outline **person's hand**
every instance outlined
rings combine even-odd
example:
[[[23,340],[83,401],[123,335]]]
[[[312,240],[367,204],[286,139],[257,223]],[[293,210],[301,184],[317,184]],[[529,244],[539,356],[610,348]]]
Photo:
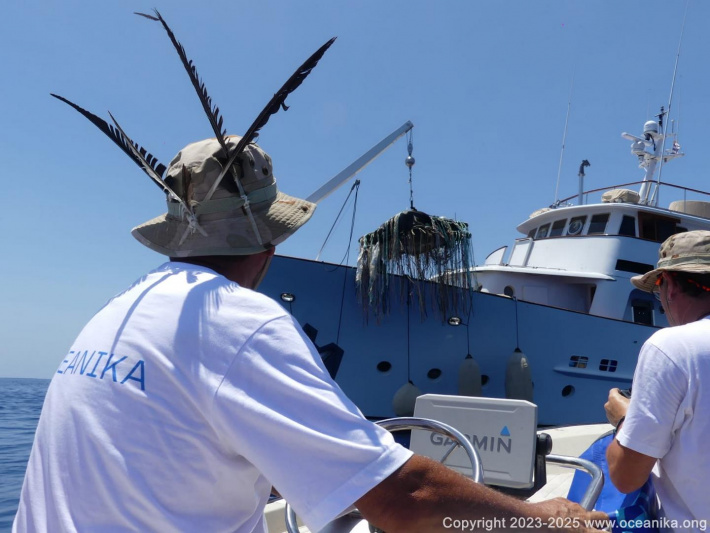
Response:
[[[630,400],[621,394],[618,388],[614,388],[609,391],[608,401],[606,402],[604,406],[609,423],[616,427],[618,424],[620,419],[626,415]]]
[[[607,513],[600,511],[587,511],[578,504],[563,498],[556,498],[531,505],[536,505],[535,514],[541,517],[543,527],[537,527],[538,531],[545,530],[560,532],[572,532],[589,533],[605,531],[611,524]]]

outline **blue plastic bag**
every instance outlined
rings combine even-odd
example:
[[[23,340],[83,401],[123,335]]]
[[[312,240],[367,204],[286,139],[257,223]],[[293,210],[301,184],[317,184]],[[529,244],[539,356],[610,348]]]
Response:
[[[639,489],[629,494],[622,493],[611,483],[606,456],[607,448],[614,438],[614,433],[610,432],[597,439],[580,457],[596,464],[601,468],[604,474],[604,484],[594,509],[608,513],[613,522],[612,532],[617,533],[654,533],[658,531],[653,520],[657,518],[658,510],[655,491],[650,479]],[[580,501],[591,480],[590,476],[577,470],[568,494],[568,499],[576,502]]]
[[[649,479],[639,490],[627,496],[620,509],[614,513],[610,513],[610,517],[613,521],[612,533],[655,533],[660,530],[655,526],[658,513],[656,494],[651,480]]]

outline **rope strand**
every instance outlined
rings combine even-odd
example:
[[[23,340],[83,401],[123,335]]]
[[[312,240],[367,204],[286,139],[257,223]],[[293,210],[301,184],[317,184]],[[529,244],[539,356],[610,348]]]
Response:
[[[354,189],[355,190],[359,190],[360,181],[356,180],[346,198],[342,206],[325,239],[323,244],[320,249],[316,257],[316,261],[320,260],[320,256],[326,245],[341,216],[346,205]],[[356,195],[355,204],[357,201],[357,191]],[[351,237],[352,235],[352,227],[351,229]]]

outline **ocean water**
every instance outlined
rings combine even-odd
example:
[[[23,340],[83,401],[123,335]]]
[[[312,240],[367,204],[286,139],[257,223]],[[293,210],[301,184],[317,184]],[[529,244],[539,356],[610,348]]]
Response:
[[[25,471],[43,402],[50,380],[40,379],[28,379],[0,378],[0,532],[10,531],[18,503]]]

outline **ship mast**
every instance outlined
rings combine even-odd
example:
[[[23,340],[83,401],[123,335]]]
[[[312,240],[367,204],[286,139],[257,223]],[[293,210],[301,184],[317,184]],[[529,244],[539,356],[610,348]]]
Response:
[[[677,51],[672,80],[669,97],[667,114],[670,120],[670,114],[674,89],[679,61],[682,42],[689,4],[688,0],[686,6]],[[659,198],[658,192],[660,187],[661,176],[664,162],[668,161],[668,158],[661,158],[656,186],[649,202],[652,205],[657,206]],[[659,119],[660,123],[663,127],[663,133],[661,154],[665,152],[665,140],[667,137],[667,132],[669,120],[663,121],[663,108],[662,113]],[[677,156],[676,143],[675,143],[670,155]]]
[[[679,151],[680,147],[676,141],[670,150],[666,151],[665,146],[665,141],[668,136],[668,120],[663,120],[666,116],[670,117],[670,113],[678,67],[683,36],[688,9],[688,2],[686,5],[676,57],[667,110],[662,105],[660,113],[657,115],[658,121],[647,121],[644,125],[643,139],[624,132],[621,137],[632,141],[631,152],[639,158],[639,167],[645,169],[643,184],[640,190],[640,204],[657,206],[659,199],[658,194],[663,166],[669,160],[685,155]],[[654,173],[658,165],[658,176],[651,194]],[[653,151],[647,149],[652,147]]]

